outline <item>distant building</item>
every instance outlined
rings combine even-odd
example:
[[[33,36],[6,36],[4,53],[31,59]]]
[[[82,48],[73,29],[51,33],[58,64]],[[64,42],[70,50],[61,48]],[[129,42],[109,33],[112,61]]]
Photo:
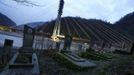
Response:
[[[0,25],[0,30],[4,30],[5,31],[9,30],[9,27],[4,25]]]

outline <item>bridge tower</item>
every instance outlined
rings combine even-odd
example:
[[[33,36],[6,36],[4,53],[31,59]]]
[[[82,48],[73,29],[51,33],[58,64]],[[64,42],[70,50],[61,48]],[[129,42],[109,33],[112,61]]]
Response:
[[[64,0],[60,0],[58,12],[55,24],[52,35],[51,37],[53,41],[58,42],[60,41],[59,37],[63,37],[65,36],[61,36],[60,33],[61,19],[62,11],[63,13]]]

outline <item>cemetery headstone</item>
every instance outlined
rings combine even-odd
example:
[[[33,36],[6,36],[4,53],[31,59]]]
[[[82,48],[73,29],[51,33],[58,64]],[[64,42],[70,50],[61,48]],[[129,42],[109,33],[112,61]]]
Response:
[[[13,59],[12,62],[12,64],[11,62],[9,66],[10,70],[12,68],[35,68],[36,66],[34,65],[39,65],[37,63],[37,59],[36,57],[35,59],[36,55],[33,51],[32,47],[33,47],[34,33],[34,29],[30,27],[25,25],[24,27],[24,31],[23,36],[24,34],[23,41],[23,45],[21,49],[20,48],[20,52],[17,52],[12,59]]]
[[[134,43],[133,41],[131,48],[130,54],[133,54],[134,52]]]
[[[112,44],[110,42],[109,44],[109,48],[111,48]]]
[[[80,42],[78,45],[78,50],[82,50],[82,44]]]
[[[64,45],[63,50],[68,51],[70,51],[70,47],[72,42],[72,36],[68,35],[65,35]]]
[[[60,46],[60,42],[56,42],[56,49],[59,50]]]
[[[7,39],[5,39],[4,46],[2,51],[2,55],[1,59],[2,57],[2,62],[3,64],[7,62],[8,62],[8,61],[11,56],[11,51],[13,44],[13,40]]]
[[[130,49],[126,51],[118,50],[113,51],[116,53],[127,54],[133,54],[134,52],[134,42],[132,42]]]
[[[30,67],[34,67],[33,61],[34,57],[33,59],[33,53],[34,55],[33,51],[32,46],[33,48],[34,33],[34,29],[30,27],[25,25],[24,27],[23,38],[23,46],[21,47],[20,52],[16,53],[12,59],[14,59],[10,65],[9,64],[9,68],[17,68],[18,67],[23,68],[24,66],[24,68],[28,67],[32,68]]]
[[[4,46],[4,48],[10,47],[10,49],[13,45],[13,40],[7,39],[5,39]]]
[[[125,42],[123,42],[122,45],[122,49],[126,48],[125,47]]]
[[[105,42],[103,40],[102,43],[100,44],[102,44],[101,46],[102,50],[105,46]]]
[[[35,30],[32,28],[26,25],[24,25],[23,36],[23,45],[21,49],[23,52],[32,52],[33,48],[32,49],[33,45],[34,37]]]
[[[3,49],[4,47],[4,53],[9,54],[10,54],[10,52],[13,46],[13,40],[7,39],[5,39],[4,45]]]
[[[89,42],[89,48],[90,50],[92,46],[93,47],[95,43],[95,39],[93,37]]]

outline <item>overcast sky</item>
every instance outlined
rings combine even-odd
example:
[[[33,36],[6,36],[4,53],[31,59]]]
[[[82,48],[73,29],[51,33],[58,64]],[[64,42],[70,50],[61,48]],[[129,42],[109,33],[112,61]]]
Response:
[[[66,16],[79,16],[83,18],[88,18],[86,19],[93,18],[100,19],[113,23],[117,21],[122,17],[125,15],[134,11],[134,1],[132,0],[65,0],[65,3],[63,11],[63,17]],[[57,14],[58,7],[59,1],[60,0],[29,0],[36,4],[41,6],[37,7],[39,6],[26,6],[20,3],[17,3],[11,0],[0,0],[0,13],[4,13],[2,14],[6,15],[11,19],[18,25],[31,22],[45,21],[49,21],[56,18]]]

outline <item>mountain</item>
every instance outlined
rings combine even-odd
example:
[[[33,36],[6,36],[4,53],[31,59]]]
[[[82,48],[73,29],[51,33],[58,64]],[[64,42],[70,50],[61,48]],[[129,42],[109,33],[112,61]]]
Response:
[[[61,31],[60,29],[62,35],[66,35],[64,34],[68,33],[75,37],[79,37],[88,38],[88,35],[90,35],[89,31],[91,31],[89,29],[92,28],[91,30],[94,29],[96,29],[94,28],[98,25],[111,26],[111,24],[103,21],[102,20],[90,19],[89,20],[87,19],[82,18],[78,17],[63,17],[61,20],[61,29],[60,27]],[[47,33],[50,33],[52,35],[55,23],[55,20],[51,20],[53,21],[50,21],[44,24],[38,28],[38,32],[39,31]]]
[[[93,19],[86,19],[78,17],[64,17],[61,19],[61,23],[60,34],[63,35],[69,34],[73,37],[85,39],[93,39],[97,41],[97,40],[99,41],[103,41],[111,43],[114,42],[114,43],[117,42],[124,42],[122,41],[126,40],[130,42],[129,38],[125,37],[125,36],[118,32],[116,31],[118,30],[113,29],[111,24],[107,22],[101,20]],[[38,31],[39,31],[50,34],[51,36],[53,33],[54,26],[55,24],[55,20],[53,20],[51,21],[46,23],[39,27],[38,26]]]
[[[33,28],[35,28],[45,23],[43,22],[31,22],[33,23],[29,23],[25,24],[19,26],[22,26],[27,25]]]
[[[29,23],[16,26],[16,28],[23,30],[25,24],[26,25],[27,25],[31,27],[36,29],[37,28],[46,22],[31,22],[33,23]]]
[[[6,16],[1,13],[0,14],[0,25],[9,26],[16,26],[16,23],[14,22]]]
[[[116,22],[113,26],[115,28],[121,32],[126,34],[130,36],[132,38],[134,38],[134,12],[133,12],[131,13],[130,13],[121,18],[120,20]]]

